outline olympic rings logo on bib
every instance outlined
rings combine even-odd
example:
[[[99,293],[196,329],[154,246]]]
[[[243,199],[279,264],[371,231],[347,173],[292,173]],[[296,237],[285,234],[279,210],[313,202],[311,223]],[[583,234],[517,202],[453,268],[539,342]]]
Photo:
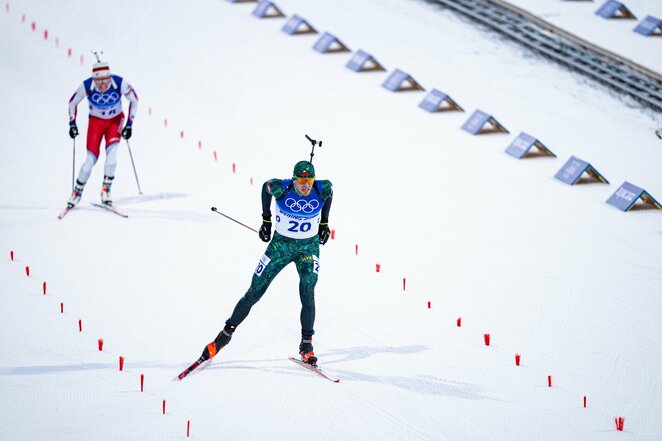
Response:
[[[95,93],[90,97],[92,102],[99,105],[112,105],[118,102],[120,96],[117,92],[113,92],[109,94],[103,94]]]
[[[317,209],[320,205],[319,200],[315,199],[308,201],[303,199],[297,200],[291,198],[285,199],[285,206],[290,210],[295,213],[302,212],[307,214],[311,213]]]

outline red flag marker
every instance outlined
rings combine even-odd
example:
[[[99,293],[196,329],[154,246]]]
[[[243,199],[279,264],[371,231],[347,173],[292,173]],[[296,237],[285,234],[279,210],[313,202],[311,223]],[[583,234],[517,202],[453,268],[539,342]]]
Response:
[[[67,56],[70,57],[72,56],[72,48],[68,48],[67,52]]]
[[[550,387],[552,387],[552,376],[550,375],[548,375],[548,387],[552,388]]]
[[[34,31],[36,30],[36,22],[33,21],[31,24],[31,28],[33,32]]]
[[[43,283],[43,295],[46,295],[47,288],[47,284],[45,280]]]
[[[79,328],[79,332],[82,332],[82,320],[79,319],[78,324]]]
[[[484,342],[486,346],[490,346],[490,334],[484,334]]]
[[[335,239],[335,229],[332,229],[331,232],[331,236],[330,234],[331,240],[333,240]]]
[[[180,138],[184,138],[184,131],[180,131]]]
[[[65,313],[64,312],[64,305],[61,301],[60,306],[61,314]]]
[[[585,396],[587,395],[583,396],[583,407],[586,408],[587,406],[587,396]]]
[[[403,285],[403,291],[407,290],[406,289],[406,278],[403,278],[402,287]]]
[[[140,382],[141,392],[145,391],[144,390],[144,374],[141,373],[140,376]]]
[[[232,163],[232,172],[235,173],[236,173],[236,164],[234,163]]]
[[[103,339],[98,339],[98,350],[101,351],[103,350]]]
[[[14,250],[10,251],[10,257],[11,261],[14,261],[14,251],[12,251]]]
[[[618,417],[617,424],[618,422],[618,431],[623,431],[624,429],[624,417]]]
[[[217,161],[218,159],[217,151],[214,150],[213,152],[214,160]]]
[[[190,435],[190,420],[188,420],[187,423],[187,437],[191,436]]]
[[[201,149],[202,147],[202,141],[198,140],[198,144],[196,145],[198,145],[198,149]]]
[[[25,268],[26,276],[29,277],[30,275],[30,270],[29,266],[26,266]]]
[[[162,412],[164,416],[166,413],[166,401],[165,398],[162,402]]]
[[[48,31],[46,28],[43,33],[44,37],[44,40],[47,40],[48,38]]]
[[[428,301],[427,304],[428,309],[431,309],[431,301]]]
[[[119,371],[123,371],[124,363],[124,358],[123,356],[119,356]]]
[[[459,317],[456,322],[457,327],[461,327],[461,319],[462,321],[461,317]]]
[[[376,272],[380,272],[381,266],[380,264],[376,264]]]
[[[516,354],[515,357],[515,362],[516,366],[520,366],[521,356],[520,354]]]
[[[356,244],[355,247],[355,255],[358,255],[358,244]]]

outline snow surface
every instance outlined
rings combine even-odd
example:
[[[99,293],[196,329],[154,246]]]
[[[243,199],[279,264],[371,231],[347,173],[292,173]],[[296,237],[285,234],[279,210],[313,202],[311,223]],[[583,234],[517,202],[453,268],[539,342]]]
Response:
[[[426,87],[447,91],[467,112],[429,114],[417,108],[425,93],[390,93],[380,86],[388,73],[353,73],[344,67],[350,54],[321,55],[311,49],[317,36],[289,36],[279,31],[284,19],[257,20],[251,14],[255,4],[233,4],[218,0],[141,2],[47,1],[12,1],[0,13],[2,160],[0,164],[0,283],[2,290],[0,357],[0,440],[170,440],[186,438],[186,421],[191,423],[190,439],[291,440],[559,440],[659,440],[662,429],[662,219],[660,211],[621,212],[603,202],[627,179],[662,200],[662,142],[653,134],[662,117],[449,12],[415,0],[279,0],[285,14],[299,13],[321,31],[331,31],[351,48],[370,51],[389,71],[400,67]],[[297,276],[293,266],[284,270],[212,364],[181,382],[171,381],[215,336],[245,290],[265,245],[250,231],[210,211],[210,206],[254,227],[260,226],[260,183],[272,177],[287,178],[294,163],[309,156],[304,133],[325,141],[314,157],[319,177],[333,180],[335,195],[330,221],[336,237],[321,249],[315,347],[322,367],[343,381],[334,385],[289,362],[299,343]],[[67,100],[92,67],[91,49],[102,49],[113,70],[134,84],[141,101],[131,146],[144,195],[138,195],[126,143],[122,144],[113,192],[117,206],[131,216],[126,220],[94,208],[103,175],[103,154],[86,188],[81,207],[60,221],[56,218],[71,190],[72,144],[67,135]],[[590,162],[612,183],[569,186],[552,177],[571,154]],[[538,138],[559,157],[515,160],[503,152],[521,130]],[[471,136],[459,128],[475,108],[491,113],[512,132],[508,135]],[[83,135],[76,142],[77,168],[85,153]],[[80,132],[86,133],[86,108],[80,104]],[[616,416],[625,416],[625,432],[615,431]],[[118,356],[126,357],[124,372],[118,372]],[[522,366],[514,366],[515,353],[522,354]],[[145,374],[145,391],[140,393],[140,374]]]

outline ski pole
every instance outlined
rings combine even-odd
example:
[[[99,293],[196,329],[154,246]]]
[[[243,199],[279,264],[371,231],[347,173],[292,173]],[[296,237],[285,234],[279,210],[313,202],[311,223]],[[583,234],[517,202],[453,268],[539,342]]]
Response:
[[[253,228],[242,223],[226,215],[219,211],[218,211],[216,207],[211,207],[211,211],[215,212],[239,224],[252,231],[256,233],[258,233],[258,231]]]
[[[137,174],[130,146],[128,139],[126,139],[126,141],[133,169],[139,192],[140,195],[144,194],[142,193]]]
[[[73,153],[72,158],[73,156],[72,171],[72,193],[73,193],[75,186],[75,138],[73,138]]]

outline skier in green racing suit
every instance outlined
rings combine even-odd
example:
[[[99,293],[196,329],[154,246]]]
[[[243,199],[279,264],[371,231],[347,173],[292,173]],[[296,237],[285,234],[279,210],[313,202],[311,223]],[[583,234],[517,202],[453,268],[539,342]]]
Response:
[[[299,351],[302,361],[314,366],[317,362],[312,343],[315,315],[314,289],[317,282],[319,269],[319,246],[326,243],[330,234],[328,218],[332,201],[332,183],[327,180],[316,180],[314,167],[311,162],[301,161],[295,164],[292,179],[272,179],[264,183],[262,189],[262,225],[259,231],[259,236],[265,243],[271,240],[254,273],[249,289],[236,305],[232,314],[215,340],[206,346],[202,355],[205,359],[212,359],[219,350],[229,343],[235,330],[248,315],[253,305],[259,301],[276,275],[291,262],[295,263],[300,280],[299,287],[299,294],[302,307],[300,316],[302,336]],[[275,200],[275,220],[276,230],[271,241],[272,218],[271,207],[272,196]]]

